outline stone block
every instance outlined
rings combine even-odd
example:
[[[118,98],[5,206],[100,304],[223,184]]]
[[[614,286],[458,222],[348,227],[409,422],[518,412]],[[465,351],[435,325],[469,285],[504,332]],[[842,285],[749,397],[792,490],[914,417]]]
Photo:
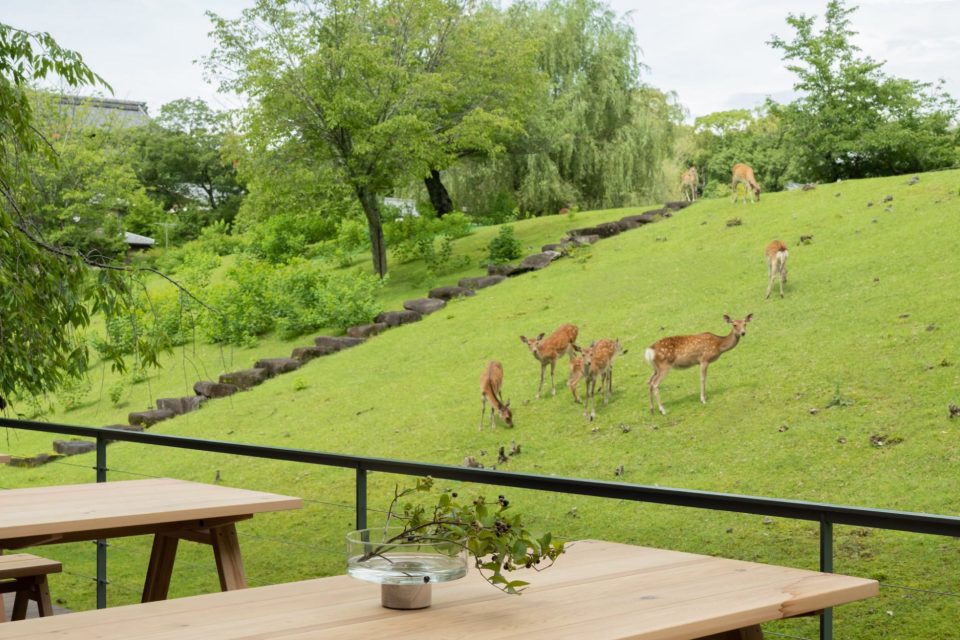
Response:
[[[218,398],[230,396],[238,391],[239,387],[233,384],[227,384],[209,381],[199,381],[194,384],[194,390],[197,395],[209,398]]]
[[[459,297],[465,297],[474,296],[475,292],[471,289],[465,287],[455,286],[442,286],[430,290],[428,294],[428,298],[434,298],[446,301]]]
[[[236,385],[239,389],[247,389],[260,384],[269,378],[269,373],[267,369],[254,367],[250,369],[222,374],[219,378],[220,383]]]
[[[423,315],[427,315],[436,311],[446,306],[446,301],[434,298],[420,298],[403,302],[404,309],[415,311]]]
[[[91,452],[96,450],[96,442],[77,440],[53,440],[53,448],[56,453],[66,456],[70,456],[85,453]]]
[[[168,409],[156,409],[139,412],[133,412],[128,415],[128,422],[132,425],[139,425],[148,428],[159,422],[169,419],[176,415]]]
[[[307,346],[305,347],[298,347],[293,349],[290,357],[303,363],[304,363],[316,358],[326,355],[324,351],[318,347],[314,346]]]
[[[346,332],[350,337],[363,339],[378,335],[380,333],[388,328],[387,323],[378,322],[354,326],[347,328]]]
[[[171,411],[177,415],[182,415],[197,410],[206,399],[205,397],[198,395],[173,398],[161,398],[156,401],[157,409],[166,409]]]
[[[344,349],[353,347],[362,343],[364,339],[342,336],[343,337],[325,336],[319,336],[314,339],[316,347],[322,351],[324,355],[334,353]]]
[[[508,278],[504,275],[487,275],[489,276],[473,277],[466,277],[461,279],[458,283],[459,286],[475,290],[481,289],[501,283]]]
[[[267,358],[256,361],[253,368],[259,368],[266,369],[270,377],[281,374],[290,372],[296,370],[302,365],[301,361],[293,358]]]
[[[389,311],[381,313],[375,318],[376,322],[385,324],[389,327],[395,327],[422,320],[422,315],[416,311],[405,309],[398,311]]]

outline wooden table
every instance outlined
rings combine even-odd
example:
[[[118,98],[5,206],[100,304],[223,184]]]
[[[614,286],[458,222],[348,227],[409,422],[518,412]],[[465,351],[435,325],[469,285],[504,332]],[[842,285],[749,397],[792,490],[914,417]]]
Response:
[[[254,513],[300,508],[303,502],[298,498],[262,492],[164,478],[140,480],[0,490],[0,551],[49,544],[151,534],[154,539],[144,586],[143,602],[166,599],[179,540],[184,539],[212,545],[222,590],[246,588],[246,580],[235,525],[237,521],[251,518]]]
[[[404,638],[431,639],[590,639],[636,638],[667,640],[761,638],[759,623],[804,614],[878,594],[878,583],[873,580],[598,541],[583,541],[572,544],[554,566],[529,577],[532,584],[522,596],[506,596],[472,573],[458,581],[433,586],[433,607],[415,612],[382,609],[378,585],[340,576],[31,620],[0,626],[0,638],[76,640],[88,638],[158,640],[229,640],[275,638],[302,640],[324,637],[367,640]]]

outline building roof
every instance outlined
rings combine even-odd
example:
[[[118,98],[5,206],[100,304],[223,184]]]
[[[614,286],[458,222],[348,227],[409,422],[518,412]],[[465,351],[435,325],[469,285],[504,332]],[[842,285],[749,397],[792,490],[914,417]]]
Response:
[[[124,232],[125,242],[131,246],[151,246],[155,245],[155,239],[130,232]]]
[[[150,120],[145,102],[66,95],[60,95],[60,105],[71,112],[71,116],[76,116],[79,108],[85,124],[93,125],[118,124],[123,127],[146,125]]]

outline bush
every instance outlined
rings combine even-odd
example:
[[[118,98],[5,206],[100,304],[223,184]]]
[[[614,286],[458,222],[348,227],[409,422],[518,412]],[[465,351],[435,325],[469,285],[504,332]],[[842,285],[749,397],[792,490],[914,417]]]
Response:
[[[254,343],[257,337],[275,329],[286,339],[314,330],[326,327],[342,328],[368,322],[381,310],[376,294],[382,282],[373,275],[329,271],[314,263],[301,259],[293,259],[285,266],[275,267],[261,261],[244,260],[228,273],[228,283],[214,288],[210,296],[211,305],[217,309],[216,313],[204,313],[201,325],[205,337],[213,342],[247,345]]]
[[[297,261],[276,272],[271,289],[275,292],[276,328],[287,339],[319,328],[330,327],[342,328],[368,322],[382,310],[376,296],[377,291],[382,285],[382,281],[371,274],[360,274],[326,271],[316,265],[302,261]]]
[[[201,323],[202,334],[211,342],[248,345],[255,341],[256,336],[264,335],[274,327],[274,316],[270,288],[270,281],[273,270],[269,264],[261,261],[245,258],[227,273],[227,283],[213,287],[207,297],[208,303],[217,311],[204,313]]]
[[[522,253],[522,246],[519,240],[514,236],[512,226],[507,225],[500,228],[499,234],[492,240],[488,246],[488,252],[489,262],[495,264],[502,264],[521,257]]]
[[[453,212],[441,218],[433,218],[409,216],[385,222],[384,227],[385,239],[395,258],[401,262],[408,262],[416,259],[433,260],[434,265],[438,266],[437,255],[441,256],[447,252],[442,243],[470,235],[470,219],[462,212]],[[440,240],[439,253],[435,241],[439,236],[444,236],[450,240]],[[453,254],[451,248],[448,254]]]

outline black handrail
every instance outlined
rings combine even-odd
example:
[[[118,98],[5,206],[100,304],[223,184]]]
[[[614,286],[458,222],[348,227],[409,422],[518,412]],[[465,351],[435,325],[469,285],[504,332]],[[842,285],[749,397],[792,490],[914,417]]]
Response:
[[[368,457],[141,432],[7,419],[0,417],[0,427],[4,427],[93,438],[97,441],[97,482],[106,481],[106,443],[118,441],[354,469],[356,473],[356,524],[358,529],[366,528],[366,473],[370,471],[419,476],[561,493],[787,518],[820,522],[820,570],[833,571],[833,525],[837,524],[960,537],[960,517],[744,495],[565,477],[549,476]],[[106,546],[98,541],[98,607],[106,606]],[[821,617],[820,640],[832,639],[832,613],[828,608]]]
[[[227,454],[415,476],[430,476],[443,479],[571,494],[795,519],[930,534],[960,537],[960,517],[764,497],[565,477],[549,476],[341,454],[141,432],[15,420],[0,418],[0,426],[45,432]]]

